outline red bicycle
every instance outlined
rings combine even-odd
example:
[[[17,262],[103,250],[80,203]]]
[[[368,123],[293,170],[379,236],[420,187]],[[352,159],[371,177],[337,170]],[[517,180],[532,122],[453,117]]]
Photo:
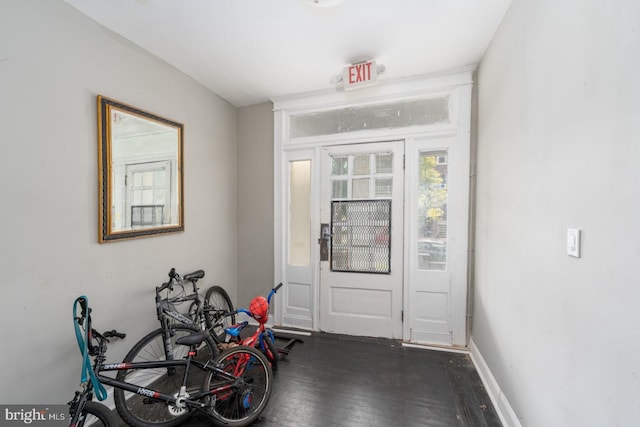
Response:
[[[257,296],[250,301],[249,309],[240,308],[229,314],[242,313],[247,314],[258,322],[258,327],[253,334],[244,338],[240,337],[242,330],[249,325],[249,321],[244,321],[225,328],[225,331],[228,335],[232,343],[256,348],[262,351],[271,365],[272,370],[277,370],[280,354],[288,354],[289,350],[282,348],[277,348],[275,344],[275,336],[271,329],[265,328],[269,317],[269,307],[272,296],[282,287],[282,282],[270,291],[267,297],[261,296]]]

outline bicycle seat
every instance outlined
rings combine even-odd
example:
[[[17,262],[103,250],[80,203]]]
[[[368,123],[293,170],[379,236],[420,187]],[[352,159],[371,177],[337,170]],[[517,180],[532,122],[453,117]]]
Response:
[[[207,331],[203,331],[199,332],[186,336],[180,337],[176,340],[176,344],[184,345],[189,346],[197,346],[207,339],[209,335]]]
[[[239,337],[240,335],[240,331],[248,325],[250,323],[247,321],[243,321],[243,322],[233,325],[230,326],[225,328],[225,332],[229,335],[233,336],[234,337]]]
[[[183,278],[184,280],[191,281],[197,280],[203,278],[205,274],[204,270],[198,270],[191,273],[184,275]]]

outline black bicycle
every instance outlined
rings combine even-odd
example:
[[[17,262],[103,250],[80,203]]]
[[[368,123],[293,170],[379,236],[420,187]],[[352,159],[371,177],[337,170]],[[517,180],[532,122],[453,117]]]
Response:
[[[209,330],[214,340],[219,343],[224,341],[226,335],[224,329],[235,322],[234,308],[228,293],[221,287],[216,285],[209,288],[203,298],[197,286],[198,280],[204,278],[205,272],[201,269],[181,277],[173,267],[169,273],[169,281],[156,288],[156,307],[161,309],[157,314],[161,325],[163,321],[162,317],[171,319],[180,323],[201,328],[203,330]],[[177,310],[176,305],[191,301],[188,309],[185,314]],[[188,295],[185,287],[185,282],[191,282],[194,291]],[[162,298],[161,293],[166,290],[168,291],[166,296]]]
[[[83,366],[87,368],[87,355],[94,356],[90,377],[82,392],[76,393],[72,406],[75,414],[93,414],[106,426],[113,425],[111,420],[103,414],[105,406],[91,401],[95,391],[99,399],[104,395],[104,385],[114,386],[114,398],[118,414],[128,425],[142,427],[169,427],[179,425],[197,412],[210,416],[215,424],[236,427],[246,426],[254,422],[264,410],[271,395],[273,376],[269,363],[263,354],[254,348],[239,346],[223,351],[213,360],[201,357],[198,350],[209,337],[209,331],[200,331],[180,336],[175,339],[176,348],[185,348],[184,357],[175,357],[171,360],[140,361],[130,360],[129,354],[122,363],[106,363],[107,337],[96,332],[91,326],[90,311],[86,297],[78,297],[74,303],[74,321],[77,337],[83,328],[87,343]],[[106,376],[108,372],[116,372],[116,377]],[[98,345],[93,345],[94,338],[98,341]],[[82,311],[77,315],[78,305]]]
[[[204,270],[198,270],[182,277],[172,268],[169,273],[169,281],[155,288],[155,295],[156,315],[161,327],[150,332],[134,345],[127,356],[129,361],[147,361],[172,360],[184,356],[185,349],[176,346],[176,339],[204,330],[211,332],[200,346],[199,351],[202,357],[212,359],[218,354],[220,344],[225,336],[224,328],[235,321],[235,317],[227,315],[234,310],[229,297],[225,290],[218,286],[212,286],[207,292],[204,298],[200,295],[197,285],[198,280],[204,278]],[[185,312],[178,311],[176,306],[186,302],[190,302],[189,309]],[[193,289],[193,293],[188,294],[185,288],[185,282],[191,282]],[[167,296],[162,295],[163,291],[167,291]]]

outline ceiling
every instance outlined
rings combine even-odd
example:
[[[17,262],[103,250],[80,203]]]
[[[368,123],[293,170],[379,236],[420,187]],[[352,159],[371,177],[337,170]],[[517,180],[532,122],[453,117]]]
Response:
[[[375,60],[387,68],[379,79],[390,81],[452,70],[478,64],[512,0],[178,0],[63,0],[79,11],[182,71],[237,107],[250,105],[286,96],[322,90],[333,90],[335,83],[331,83],[346,65],[367,60]]]

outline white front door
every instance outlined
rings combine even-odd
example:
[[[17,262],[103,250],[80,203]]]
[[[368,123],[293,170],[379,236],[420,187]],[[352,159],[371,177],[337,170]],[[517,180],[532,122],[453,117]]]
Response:
[[[404,141],[396,141],[323,147],[321,157],[321,203],[320,212],[321,232],[325,238],[328,247],[320,261],[320,298],[319,322],[321,331],[353,335],[395,338],[402,338],[403,274],[404,173],[403,169]]]

